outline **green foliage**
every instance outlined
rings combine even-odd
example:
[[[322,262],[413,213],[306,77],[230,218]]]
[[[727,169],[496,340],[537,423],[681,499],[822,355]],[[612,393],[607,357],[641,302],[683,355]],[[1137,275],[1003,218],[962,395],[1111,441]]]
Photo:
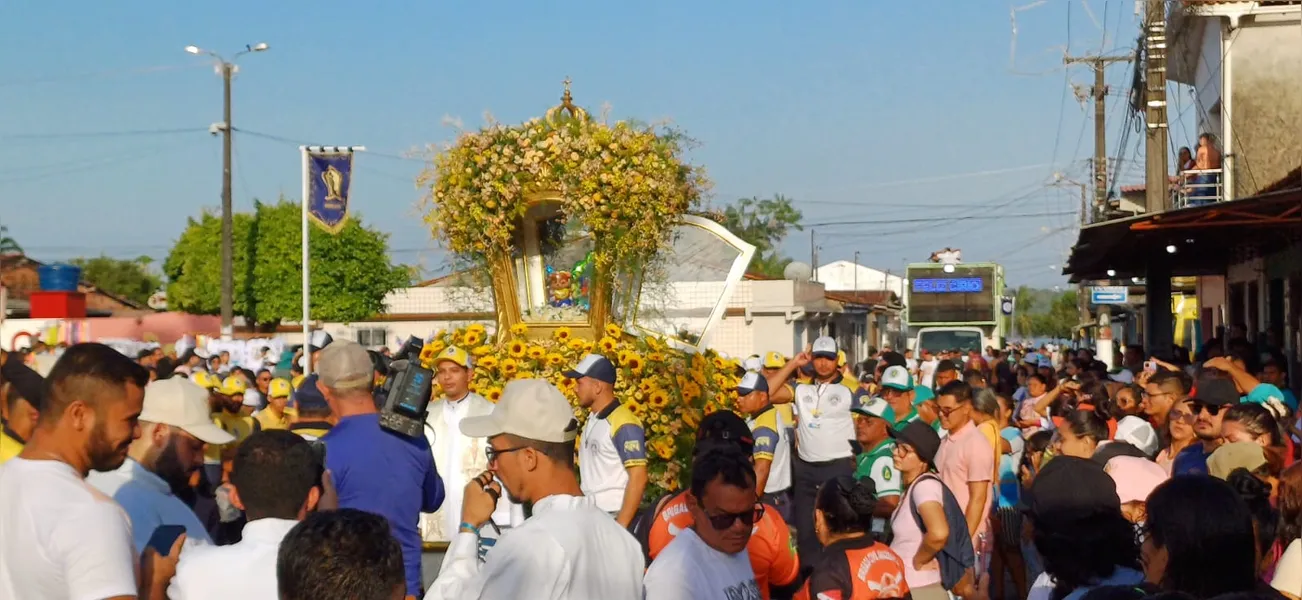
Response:
[[[17,254],[23,254],[23,249],[14,238],[9,235],[7,226],[0,225],[0,255]]]
[[[148,267],[152,261],[150,257],[142,256],[132,260],[120,260],[101,255],[94,258],[75,258],[70,263],[82,268],[82,280],[106,292],[129,299],[140,304],[146,304],[152,294],[162,287],[162,278],[148,271]]]
[[[1077,303],[1077,293],[1074,289],[1061,292],[1034,289],[1022,285],[1015,292],[1015,310],[1014,319],[1017,335],[1023,338],[1042,337],[1071,339],[1080,319]]]
[[[800,223],[803,217],[802,212],[793,207],[791,199],[778,194],[771,199],[743,198],[725,207],[723,225],[739,237],[757,247],[756,253],[748,271],[772,277],[782,277],[784,268],[793,260],[781,254],[779,248],[790,230],[802,230]]]
[[[234,311],[257,325],[272,325],[284,320],[301,320],[301,205],[281,199],[277,204],[256,204],[254,213],[234,215]],[[349,322],[364,319],[382,312],[384,296],[391,291],[410,284],[411,274],[405,267],[392,265],[387,254],[387,235],[362,226],[355,214],[341,232],[333,236],[313,225],[310,236],[311,318],[319,320]],[[192,218],[163,265],[168,279],[168,305],[192,313],[217,314],[220,307],[220,217],[206,213],[197,221]]]

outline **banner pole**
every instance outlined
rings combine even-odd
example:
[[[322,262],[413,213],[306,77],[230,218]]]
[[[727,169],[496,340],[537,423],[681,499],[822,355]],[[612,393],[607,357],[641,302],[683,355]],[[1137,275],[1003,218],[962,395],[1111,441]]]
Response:
[[[300,145],[302,167],[301,226],[302,302],[302,319],[304,363],[304,375],[311,375],[313,367],[312,358],[308,346],[310,342],[310,292],[309,203],[310,187],[309,174],[310,170],[309,157],[309,147]]]

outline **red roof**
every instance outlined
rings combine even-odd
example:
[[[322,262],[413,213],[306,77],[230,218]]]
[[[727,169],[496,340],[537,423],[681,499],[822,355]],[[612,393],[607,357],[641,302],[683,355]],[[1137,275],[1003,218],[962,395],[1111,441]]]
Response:
[[[851,304],[864,305],[876,305],[891,306],[900,304],[898,297],[893,291],[879,290],[851,291],[829,291],[824,294],[827,299]]]

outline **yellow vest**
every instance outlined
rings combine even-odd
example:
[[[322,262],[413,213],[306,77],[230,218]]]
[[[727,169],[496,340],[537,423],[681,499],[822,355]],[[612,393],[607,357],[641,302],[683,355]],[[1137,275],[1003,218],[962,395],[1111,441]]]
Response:
[[[235,441],[230,444],[224,445],[208,444],[205,450],[205,462],[209,464],[221,464],[223,451],[229,446],[235,446],[254,432],[260,429],[260,425],[253,417],[237,414],[232,414],[222,411],[213,414],[213,422],[224,430],[235,437]]]
[[[287,430],[292,422],[294,414],[293,409],[287,408],[283,410],[282,415],[278,418],[269,408],[265,408],[254,416],[260,426],[261,430]]]

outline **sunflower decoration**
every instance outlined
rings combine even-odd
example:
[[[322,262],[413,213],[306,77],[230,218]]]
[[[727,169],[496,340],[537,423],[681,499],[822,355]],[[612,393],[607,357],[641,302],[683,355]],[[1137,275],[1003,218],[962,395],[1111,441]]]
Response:
[[[572,330],[568,327],[564,327],[562,326],[553,331],[552,335],[554,339],[561,342],[565,342],[571,339],[573,335]]]
[[[518,323],[511,326],[510,330],[512,335],[517,336],[522,336],[526,334],[529,329],[527,324],[523,323]]]
[[[622,372],[615,389],[616,397],[644,422],[647,433],[649,484],[646,494],[649,499],[684,487],[688,473],[679,463],[689,464],[694,444],[696,429],[704,415],[719,410],[731,410],[735,402],[736,375],[725,360],[711,352],[694,354],[672,349],[653,336],[629,336],[617,327],[602,328],[602,337],[595,342],[579,338],[558,328],[552,336],[528,341],[507,328],[491,335],[481,324],[439,334],[427,344],[427,348],[443,348],[453,344],[468,348],[475,359],[474,377],[470,383],[473,390],[491,401],[499,400],[507,381],[523,378],[539,378],[551,382],[571,401],[577,419],[583,422],[589,414],[578,406],[575,380],[563,376],[564,369],[577,364],[587,353],[598,352],[614,360]],[[480,338],[474,346],[465,343]]]
[[[610,323],[605,326],[604,330],[607,337],[618,339],[624,335],[623,329],[616,324]]]

